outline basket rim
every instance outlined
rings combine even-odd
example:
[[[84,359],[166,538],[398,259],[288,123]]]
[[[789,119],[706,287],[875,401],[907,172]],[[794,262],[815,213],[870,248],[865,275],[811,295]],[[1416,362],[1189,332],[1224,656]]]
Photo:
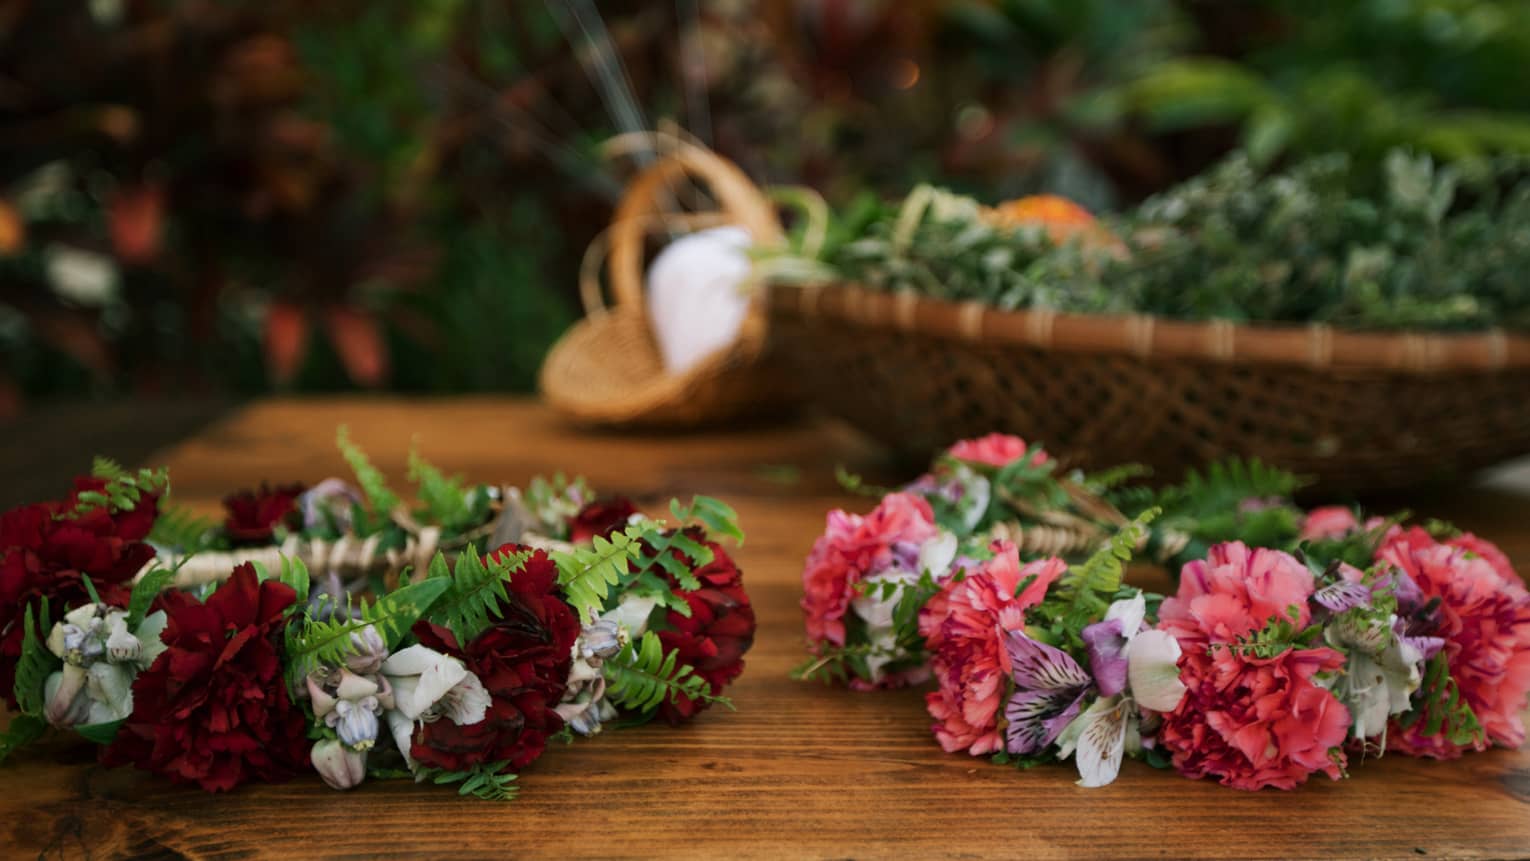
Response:
[[[1189,359],[1221,364],[1300,366],[1313,369],[1362,370],[1424,375],[1455,371],[1483,372],[1530,367],[1530,336],[1494,329],[1469,333],[1445,333],[1427,330],[1367,331],[1341,328],[1326,324],[1241,323],[1228,320],[1188,321],[1147,314],[1087,314],[1037,309],[1003,310],[978,301],[949,301],[906,291],[890,293],[851,283],[772,284],[767,289],[767,306],[773,315],[833,321],[865,330],[891,330],[992,345],[1012,345],[1059,353],[1119,354],[1144,359]]]

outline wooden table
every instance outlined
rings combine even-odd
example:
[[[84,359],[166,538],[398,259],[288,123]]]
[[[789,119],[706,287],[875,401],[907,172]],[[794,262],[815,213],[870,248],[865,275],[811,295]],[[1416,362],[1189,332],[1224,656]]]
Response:
[[[798,597],[801,562],[831,506],[868,506],[837,491],[833,466],[877,470],[878,453],[847,431],[814,423],[692,436],[610,435],[574,432],[534,403],[491,400],[343,400],[265,402],[242,410],[165,453],[179,501],[212,511],[221,493],[265,479],[319,479],[344,469],[331,441],[341,422],[400,485],[410,439],[438,464],[476,479],[516,482],[557,470],[582,472],[602,491],[629,494],[654,511],[670,496],[706,492],[736,504],[750,537],[738,556],[758,610],[760,630],[744,676],[731,690],[738,713],[714,709],[686,728],[647,727],[554,747],[522,775],[520,800],[504,805],[458,799],[450,790],[379,781],[347,793],[329,791],[314,777],[212,797],[143,774],[97,767],[88,748],[57,743],[0,768],[0,855],[17,857],[411,855],[434,857],[929,857],[1330,857],[1481,858],[1530,857],[1530,752],[1493,751],[1445,764],[1393,756],[1364,764],[1348,782],[1314,781],[1294,792],[1239,792],[1127,762],[1116,784],[1096,791],[1078,788],[1071,767],[1042,767],[1024,773],[940,750],[930,736],[919,691],[860,695],[791,681],[786,672],[803,657]],[[1530,562],[1530,471],[1520,467],[1469,488],[1403,501],[1499,541],[1514,559]]]

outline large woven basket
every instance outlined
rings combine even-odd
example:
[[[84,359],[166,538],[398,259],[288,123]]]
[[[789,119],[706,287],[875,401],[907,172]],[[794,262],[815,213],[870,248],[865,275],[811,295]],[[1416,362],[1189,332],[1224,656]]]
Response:
[[[899,450],[922,459],[959,438],[998,430],[1041,442],[1069,463],[1092,468],[1132,461],[1145,464],[1167,479],[1226,455],[1251,456],[1314,477],[1324,490],[1360,492],[1403,487],[1466,473],[1530,452],[1530,337],[1503,334],[1366,333],[1311,326],[1239,325],[1223,321],[1195,323],[1140,316],[1069,315],[1040,310],[1012,311],[842,285],[774,288],[770,292],[771,334],[781,355],[791,358],[811,400]]]
[[[681,374],[667,373],[653,337],[644,298],[644,260],[648,238],[722,224],[735,224],[748,230],[756,247],[769,248],[785,241],[774,206],[736,166],[699,145],[671,136],[654,134],[643,138],[660,142],[666,153],[633,178],[616,210],[610,227],[593,243],[583,262],[580,289],[589,316],[574,325],[551,349],[540,371],[540,387],[547,403],[571,419],[587,424],[641,427],[685,427],[717,422],[774,408],[790,397],[789,378],[765,359],[766,315],[762,302],[755,302],[735,342]],[[677,189],[689,181],[705,187],[718,207],[712,211],[682,211]],[[601,268],[607,268],[613,305],[606,307],[600,283]]]

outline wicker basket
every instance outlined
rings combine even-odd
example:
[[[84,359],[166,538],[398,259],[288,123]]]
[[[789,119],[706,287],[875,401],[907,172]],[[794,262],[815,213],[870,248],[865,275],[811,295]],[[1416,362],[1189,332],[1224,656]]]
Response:
[[[923,459],[958,438],[999,430],[1042,442],[1071,464],[1098,467],[1127,462],[1145,463],[1165,478],[1228,455],[1252,456],[1315,478],[1323,490],[1356,492],[1398,488],[1469,472],[1530,452],[1530,338],[1496,332],[1466,335],[1344,332],[1325,325],[1288,326],[1182,322],[1145,316],[1070,315],[1039,310],[1003,311],[975,303],[955,303],[846,285],[771,288],[771,335],[781,355],[792,359],[813,401],[903,452]]]
[[[666,372],[652,334],[643,294],[645,241],[650,235],[732,223],[747,229],[758,247],[771,247],[785,240],[773,205],[737,167],[702,147],[668,135],[644,135],[646,140],[658,140],[666,153],[631,180],[606,232],[593,243],[583,262],[580,289],[588,316],[570,329],[551,349],[540,372],[540,386],[547,404],[580,423],[645,427],[679,427],[703,425],[777,407],[791,395],[787,376],[765,360],[766,316],[762,301],[754,303],[736,341],[680,375]],[[688,179],[707,186],[721,211],[681,213],[673,190],[677,181]],[[613,306],[605,307],[598,276],[606,261]]]

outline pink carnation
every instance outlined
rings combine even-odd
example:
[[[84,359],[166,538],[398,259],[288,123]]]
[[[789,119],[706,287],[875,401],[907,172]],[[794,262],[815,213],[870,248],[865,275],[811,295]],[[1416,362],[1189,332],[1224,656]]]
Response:
[[[826,642],[842,646],[845,642],[844,616],[858,584],[864,579],[917,556],[919,546],[937,533],[931,506],[924,498],[909,493],[895,493],[887,495],[872,512],[864,517],[838,510],[829,512],[825,534],[817,540],[807,560],[803,574],[804,595],[801,604],[805,614],[808,638],[815,643]]]
[[[1301,526],[1300,539],[1304,541],[1312,541],[1342,538],[1359,528],[1359,523],[1353,511],[1346,506],[1325,506],[1313,509],[1306,514]]]
[[[1006,466],[1025,457],[1029,450],[1026,442],[1020,437],[998,433],[992,433],[985,436],[957,442],[948,449],[947,454],[961,460],[998,467]],[[1038,464],[1048,462],[1045,453],[1038,453],[1034,461]]]
[[[1330,648],[1290,649],[1272,658],[1259,658],[1230,647],[1237,639],[1260,630],[1294,606],[1298,608],[1298,624],[1304,626],[1311,620],[1308,602],[1314,587],[1313,575],[1293,556],[1273,549],[1251,549],[1239,542],[1214,546],[1206,559],[1185,565],[1178,594],[1163,601],[1158,628],[1173,635],[1181,645],[1180,678],[1188,690],[1177,709],[1166,715],[1157,737],[1179,771],[1190,778],[1217,776],[1224,785],[1245,789],[1293,788],[1319,770],[1334,779],[1341,777],[1344,761],[1342,749],[1352,716],[1334,695],[1313,680],[1318,673],[1339,671],[1343,666],[1343,655]]]
[[[997,721],[1011,671],[1010,660],[1001,638],[1004,632],[1024,630],[1026,610],[1042,601],[1049,586],[1066,570],[1066,563],[1051,557],[1021,566],[1017,549],[1012,542],[999,541],[990,546],[996,555],[975,572],[958,581],[948,581],[920,612],[919,627],[932,654],[931,665],[940,689],[926,695],[927,709],[936,722],[931,729],[946,752],[967,750],[974,755],[990,754],[1004,747]],[[1034,575],[1033,581],[1017,595],[1016,590],[1022,581]]]
[[[1481,751],[1493,743],[1515,748],[1523,744],[1526,734],[1521,712],[1530,694],[1530,595],[1497,546],[1468,534],[1441,544],[1418,527],[1394,535],[1378,552],[1378,558],[1397,566],[1417,584],[1424,602],[1439,598],[1438,610],[1420,627],[1416,621],[1408,633],[1443,638],[1449,670],[1466,704],[1470,706],[1486,736],[1468,747]],[[1426,737],[1421,722],[1406,730],[1395,723],[1388,735],[1388,748],[1412,755],[1451,760],[1469,748],[1449,742],[1445,732]]]

